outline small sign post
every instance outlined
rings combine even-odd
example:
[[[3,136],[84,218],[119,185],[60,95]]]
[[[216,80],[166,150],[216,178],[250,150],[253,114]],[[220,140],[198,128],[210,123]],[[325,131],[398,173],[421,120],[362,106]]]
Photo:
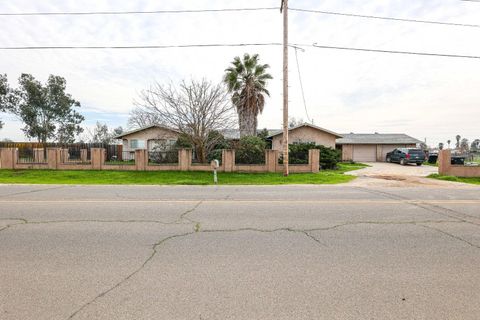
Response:
[[[213,170],[214,184],[218,184],[217,169],[219,166],[219,161],[215,159],[211,161],[211,166]]]

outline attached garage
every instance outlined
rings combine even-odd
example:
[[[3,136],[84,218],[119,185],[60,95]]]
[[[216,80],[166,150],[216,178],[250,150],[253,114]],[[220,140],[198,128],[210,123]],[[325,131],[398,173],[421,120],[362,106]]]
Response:
[[[377,158],[377,152],[376,145],[353,145],[353,161],[358,162],[375,162]]]
[[[342,154],[342,161],[369,162],[384,162],[386,158],[387,153],[397,148],[404,148],[406,147],[415,148],[421,141],[404,134],[381,134],[377,133],[373,134],[342,134],[343,137],[336,140],[336,148],[341,150]]]
[[[384,159],[381,161],[385,161],[387,153],[392,151],[397,148],[404,147],[416,147],[413,145],[381,145],[381,159]]]

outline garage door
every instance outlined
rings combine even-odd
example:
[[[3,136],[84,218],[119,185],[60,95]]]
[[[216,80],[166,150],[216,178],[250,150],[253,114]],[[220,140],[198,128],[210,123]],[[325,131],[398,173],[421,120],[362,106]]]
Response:
[[[376,145],[354,145],[353,152],[353,160],[356,162],[375,162],[376,160]]]
[[[406,146],[404,145],[382,145],[382,161],[386,161],[386,155],[387,153],[392,151],[397,148],[402,148]]]

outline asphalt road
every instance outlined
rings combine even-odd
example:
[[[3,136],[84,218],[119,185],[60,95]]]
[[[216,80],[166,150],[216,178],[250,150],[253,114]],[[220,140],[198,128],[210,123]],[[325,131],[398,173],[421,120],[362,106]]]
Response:
[[[0,186],[0,319],[298,319],[480,319],[480,188],[455,186],[450,188],[400,187],[379,188],[350,185],[338,186],[212,187],[96,186]]]

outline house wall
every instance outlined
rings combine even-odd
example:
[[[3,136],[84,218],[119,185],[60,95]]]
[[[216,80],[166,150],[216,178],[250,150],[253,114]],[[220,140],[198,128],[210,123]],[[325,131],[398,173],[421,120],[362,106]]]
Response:
[[[353,161],[353,145],[350,144],[346,144],[341,146],[342,154],[342,161]]]
[[[335,148],[336,136],[326,132],[311,127],[303,126],[289,131],[289,136],[288,136],[290,144],[297,142],[307,143],[308,142],[314,142],[318,145],[322,145],[328,147]],[[272,149],[274,150],[283,151],[283,134],[279,134],[272,138]]]
[[[148,140],[164,139],[169,140],[177,140],[179,135],[177,132],[163,128],[156,127],[152,127],[144,130],[132,133],[122,137],[124,149],[124,151],[130,151],[130,141],[136,139],[145,141],[145,148],[148,148]]]

